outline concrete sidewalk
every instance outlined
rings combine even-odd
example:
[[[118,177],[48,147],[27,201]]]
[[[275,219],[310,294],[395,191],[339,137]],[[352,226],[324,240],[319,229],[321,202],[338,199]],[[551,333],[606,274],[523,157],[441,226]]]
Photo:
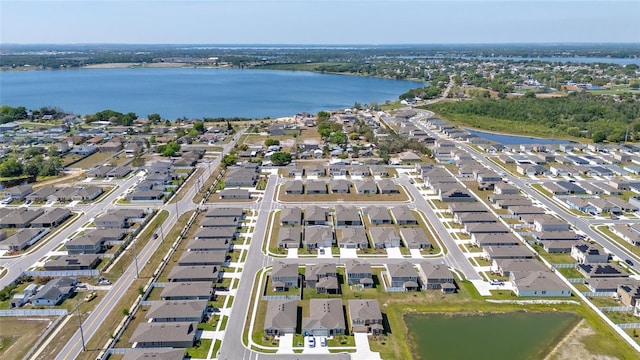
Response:
[[[380,354],[377,352],[371,352],[369,344],[368,335],[365,333],[354,333],[354,337],[355,343],[357,349],[355,353],[351,353],[351,360],[381,360]]]

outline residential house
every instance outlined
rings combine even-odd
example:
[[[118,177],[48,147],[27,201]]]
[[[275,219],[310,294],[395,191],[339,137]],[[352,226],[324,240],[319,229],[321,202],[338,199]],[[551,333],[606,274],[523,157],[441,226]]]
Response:
[[[354,181],[354,188],[356,193],[359,194],[376,194],[378,190],[375,181],[370,179],[366,179],[368,180],[358,180]]]
[[[194,251],[184,251],[178,261],[178,266],[198,266],[213,265],[220,266],[224,265],[227,260],[226,250],[214,250],[200,251],[196,250]]]
[[[298,309],[296,300],[270,300],[267,304],[264,326],[265,335],[276,336],[281,336],[287,334],[295,334],[297,326],[297,319]]]
[[[249,199],[252,197],[251,196],[250,192],[246,189],[241,189],[237,188],[235,189],[224,189],[219,192],[219,195],[220,199]]]
[[[307,180],[305,185],[307,194],[327,194],[327,184],[325,181],[319,180]]]
[[[587,278],[599,278],[622,277],[628,277],[627,273],[622,270],[618,265],[611,263],[585,263],[581,264],[577,264],[576,269],[583,275]]]
[[[640,298],[640,284],[629,285],[625,284],[619,286],[616,291],[621,303],[625,306],[635,306]]]
[[[347,180],[341,179],[332,179],[329,185],[332,193],[336,193],[345,194],[349,193],[349,190],[351,186],[351,182]]]
[[[67,277],[56,277],[51,280],[40,289],[37,292],[30,302],[35,306],[54,306],[58,305],[67,298],[71,296],[75,292],[77,281],[75,278]]]
[[[418,222],[413,213],[408,206],[398,206],[390,208],[391,217],[392,216],[395,223],[399,225],[418,225]]]
[[[100,262],[100,258],[95,254],[79,254],[75,255],[58,255],[49,260],[44,263],[44,269],[48,271],[73,270],[85,270],[94,269]]]
[[[357,285],[363,288],[369,288],[373,287],[374,283],[372,278],[372,274],[371,265],[368,263],[361,262],[357,260],[347,260],[345,263],[345,271],[348,285]]]
[[[420,289],[419,276],[412,264],[405,261],[397,264],[387,264],[386,280],[389,287],[396,288],[402,288],[406,291],[417,291]]]
[[[527,247],[518,245],[519,246],[485,246],[482,253],[483,257],[490,261],[498,259],[533,259],[534,255]]]
[[[379,335],[383,333],[384,330],[382,314],[377,300],[371,299],[353,299],[348,300],[349,318],[352,332],[362,332],[375,335]]]
[[[581,264],[596,263],[608,263],[609,254],[605,252],[602,248],[596,246],[588,243],[574,245],[571,251],[571,255],[577,262]]]
[[[14,200],[12,201],[23,201],[27,196],[28,195],[32,193],[33,191],[32,187],[29,185],[20,185],[18,186],[12,187],[3,191],[4,198],[10,198]]]
[[[255,186],[259,175],[255,172],[244,168],[233,168],[227,172],[224,183],[226,187],[251,187]]]
[[[194,322],[175,322],[170,324],[151,322],[142,322],[136,328],[130,338],[129,343],[133,344],[137,348],[147,348],[151,347],[168,348],[186,348],[193,347],[196,338],[197,326]]]
[[[542,271],[546,271],[545,266],[537,260],[533,259],[498,259],[493,261],[491,269],[493,271],[501,276],[506,277],[510,276],[510,272],[525,272]]]
[[[369,222],[373,225],[388,225],[393,224],[392,219],[386,207],[380,206],[370,206],[366,208],[365,207],[364,212],[367,216],[369,218]]]
[[[336,264],[316,264],[314,265],[307,265],[305,271],[305,283],[307,288],[315,289],[318,294],[322,293],[331,294],[338,294],[340,291],[337,274]]]
[[[44,228],[55,227],[60,225],[73,215],[70,210],[63,208],[53,208],[55,209],[48,210],[43,214],[36,218],[31,222],[31,227],[38,228]]]
[[[300,226],[302,222],[302,212],[300,208],[296,207],[297,208],[285,208],[281,210],[280,215],[280,224],[284,226]]]
[[[310,316],[302,319],[302,330],[303,334],[308,334],[312,336],[333,336],[346,333],[346,329],[342,299],[311,299],[309,303],[309,310]]]
[[[300,248],[300,243],[302,232],[302,227],[280,227],[278,234],[278,247],[286,249],[291,248]]]
[[[304,214],[304,225],[327,225],[327,209],[317,206],[312,206],[305,207]]]
[[[391,180],[389,179],[382,179],[377,181],[377,183],[378,189],[380,194],[399,194],[400,192],[397,185]]]
[[[509,278],[513,288],[514,293],[518,296],[527,297],[558,297],[571,296],[571,289],[553,273],[546,271],[518,272],[510,272]]]
[[[369,231],[370,238],[375,248],[386,248],[399,247],[401,240],[394,227],[372,227],[368,229]]]
[[[441,290],[444,292],[450,291],[451,287],[442,285],[449,284],[453,285],[453,290],[455,293],[455,284],[453,274],[445,265],[439,264],[434,264],[423,262],[418,265],[419,273],[420,271],[422,285],[423,289],[430,289]]]
[[[30,227],[33,221],[44,213],[43,209],[30,210],[26,208],[17,208],[19,209],[14,209],[5,216],[0,219],[0,228],[25,228]]]
[[[300,180],[294,180],[292,181],[287,181],[285,185],[285,193],[288,194],[300,195],[303,194],[303,182]]]
[[[290,288],[299,288],[299,273],[297,264],[287,264],[278,261],[273,264],[271,272],[271,277],[273,289],[275,291],[286,291]]]
[[[433,246],[431,242],[422,228],[400,228],[400,236],[405,246],[410,249],[419,249],[430,248]]]
[[[0,232],[0,238],[3,238],[0,241],[0,250],[15,251],[21,251],[32,245],[48,233],[48,231],[44,229],[40,229],[26,228],[27,229],[22,229],[12,235],[8,237],[5,231]]]
[[[160,298],[167,301],[176,300],[212,300],[214,293],[214,288],[208,282],[171,282],[165,284],[160,294]]]
[[[202,265],[200,266],[174,266],[171,270],[168,276],[168,282],[219,282],[222,278],[223,274],[218,266],[206,265]]]
[[[337,237],[338,244],[340,248],[351,248],[349,249],[360,248],[358,249],[368,248],[369,244],[366,233],[366,231],[362,228],[347,227],[349,228],[338,229],[336,233]]]
[[[330,226],[317,225],[315,226],[306,226],[304,229],[304,235],[303,242],[307,249],[330,248],[334,242],[333,232]]]
[[[346,207],[341,205],[335,205],[335,224],[337,227],[354,226],[363,226],[363,223],[357,208],[350,207]]]
[[[198,323],[203,321],[208,301],[206,300],[178,300],[166,301],[153,301],[151,307],[145,315],[145,318],[153,322],[194,322]]]

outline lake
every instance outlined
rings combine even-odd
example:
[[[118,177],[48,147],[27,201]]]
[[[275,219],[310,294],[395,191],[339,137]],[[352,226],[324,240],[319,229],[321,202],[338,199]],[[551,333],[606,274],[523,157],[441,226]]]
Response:
[[[575,143],[574,141],[559,139],[552,139],[529,137],[513,135],[509,135],[496,133],[487,132],[465,128],[463,129],[470,133],[486,139],[490,141],[500,143],[504,145],[531,144],[543,144],[547,145],[556,144],[560,144]]]
[[[405,315],[404,319],[408,327],[414,359],[459,359],[490,360],[503,359],[516,360],[541,359],[572,329],[577,325],[581,318],[575,314],[556,312],[512,312],[508,313],[477,315],[455,315],[451,316],[442,314],[413,314]]]
[[[424,83],[365,77],[290,71],[205,68],[181,68],[177,69],[158,68],[96,69],[0,72],[0,105],[24,106],[30,109],[46,106],[56,106],[66,111],[78,114],[88,114],[110,109],[125,113],[134,112],[140,116],[158,112],[163,118],[174,119],[180,117],[231,117],[235,116],[254,118],[290,116],[303,111],[314,113],[323,110],[331,110],[352,107],[355,102],[366,103],[377,102],[382,105],[386,100],[397,100],[399,95],[412,88],[421,87]]]

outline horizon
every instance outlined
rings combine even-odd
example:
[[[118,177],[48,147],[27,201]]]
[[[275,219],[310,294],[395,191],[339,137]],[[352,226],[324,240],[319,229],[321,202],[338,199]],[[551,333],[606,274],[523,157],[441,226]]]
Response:
[[[134,1],[112,0],[73,1],[3,0],[0,4],[0,43],[5,44],[296,44],[454,44],[569,43],[640,43],[640,23],[636,20],[640,10],[640,2],[631,0],[602,0],[579,2],[575,0],[548,1],[512,0],[437,1],[381,0],[367,2],[352,0],[316,0],[210,1],[140,0]]]

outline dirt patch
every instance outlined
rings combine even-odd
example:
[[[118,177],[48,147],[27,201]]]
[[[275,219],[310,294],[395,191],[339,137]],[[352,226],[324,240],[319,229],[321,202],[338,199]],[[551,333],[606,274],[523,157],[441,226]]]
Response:
[[[31,318],[9,317],[2,317],[0,320],[0,359],[18,359],[22,358],[36,341],[42,336],[52,320],[49,318]]]
[[[581,320],[579,324],[569,333],[565,336],[547,356],[544,360],[558,360],[571,359],[594,360],[615,360],[619,358],[610,356],[593,354],[586,348],[585,343],[591,337],[598,334],[585,320]]]

